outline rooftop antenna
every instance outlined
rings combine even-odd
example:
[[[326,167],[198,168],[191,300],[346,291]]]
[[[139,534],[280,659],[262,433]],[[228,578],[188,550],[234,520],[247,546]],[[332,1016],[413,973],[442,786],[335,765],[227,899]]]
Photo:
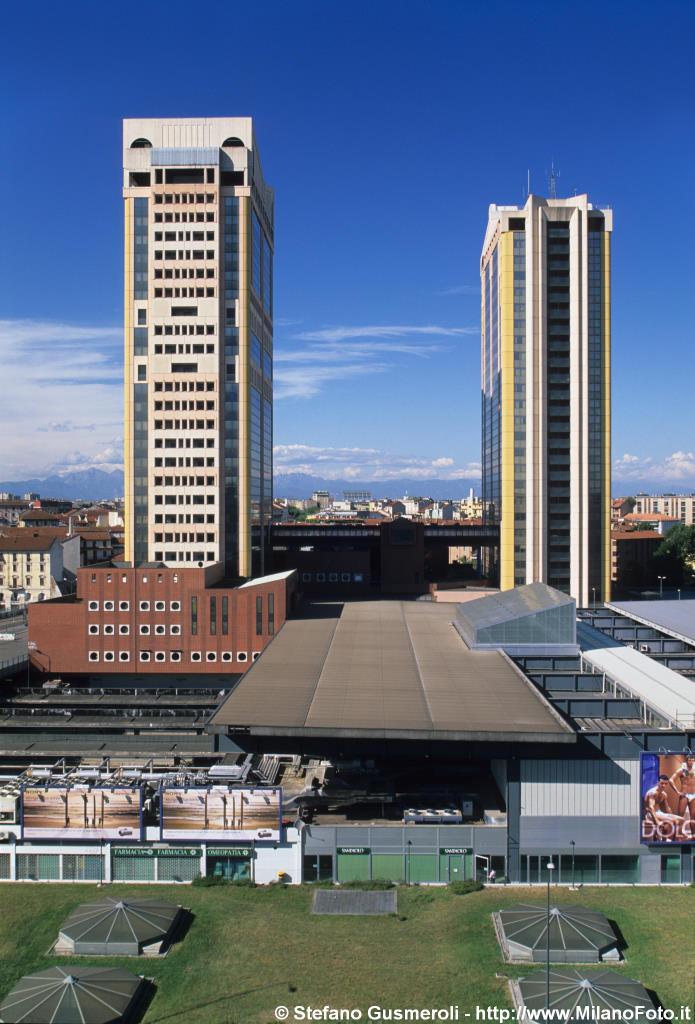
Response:
[[[559,176],[559,171],[556,172],[554,166],[554,160],[551,164],[550,187],[550,199],[556,199],[557,197],[556,181]]]
[[[527,197],[531,195],[530,188],[530,169],[527,169]]]

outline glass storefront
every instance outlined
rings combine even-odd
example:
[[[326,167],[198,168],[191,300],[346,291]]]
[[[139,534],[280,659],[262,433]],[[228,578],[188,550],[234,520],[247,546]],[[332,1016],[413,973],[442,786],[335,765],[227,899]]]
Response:
[[[206,874],[221,877],[230,880],[251,879],[251,863],[250,858],[241,856],[225,855],[226,856],[216,855],[212,856],[208,855],[206,859]]]
[[[333,859],[332,855],[310,855],[304,855],[303,864],[303,879],[305,882],[326,881],[332,880],[333,876]]]
[[[16,876],[20,880],[60,880],[60,854],[17,854]]]
[[[103,881],[103,858],[97,855],[84,855],[64,854],[62,858],[62,880],[79,881]]]
[[[670,884],[679,884],[681,881],[681,857],[679,853],[672,855],[661,855],[660,862],[660,879],[661,883]]]
[[[131,855],[120,855],[112,857],[112,881],[155,881],[155,859],[151,854],[141,853],[136,853]]]
[[[521,855],[520,860],[520,883],[546,884],[550,875],[551,884],[560,884],[564,885],[600,883],[605,884],[627,884],[639,882],[639,855],[587,854],[564,854],[559,857],[556,853],[541,855]],[[555,866],[551,873],[546,867],[550,860]]]
[[[168,881],[183,882],[190,881],[200,873],[200,858],[187,856],[181,857],[173,856],[175,857],[157,858],[157,881]]]

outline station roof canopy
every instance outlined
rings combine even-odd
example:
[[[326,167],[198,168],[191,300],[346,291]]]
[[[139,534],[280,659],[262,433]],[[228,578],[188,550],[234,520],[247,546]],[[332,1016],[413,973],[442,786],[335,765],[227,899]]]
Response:
[[[577,735],[502,651],[469,651],[452,623],[452,605],[389,600],[312,604],[302,618],[289,619],[207,724],[208,731],[280,736],[455,741],[574,743]]]
[[[695,604],[688,600],[653,600],[643,601],[609,602],[606,607],[618,613],[623,614],[637,622],[651,627],[683,641],[691,645],[695,645]]]
[[[459,605],[456,612],[456,626],[470,649],[497,649],[501,647],[513,654],[523,653],[531,648],[551,648],[556,654],[561,646],[564,654],[576,654],[576,607],[573,598],[543,583],[534,583],[482,597],[478,600]]]
[[[580,623],[577,628],[582,659],[596,671],[605,675],[627,693],[639,699],[672,726],[680,728],[693,728],[695,724],[695,690],[691,680],[642,653],[611,638],[587,623]]]
[[[64,950],[81,955],[140,955],[145,947],[163,943],[172,932],[181,910],[179,906],[160,899],[135,899],[119,900],[108,897],[77,907],[60,929],[59,943]]]
[[[598,963],[603,956],[613,954],[611,958],[618,959],[616,935],[609,921],[601,912],[580,906],[570,905],[557,905],[550,908],[549,949],[551,963]],[[527,960],[533,962],[545,962],[548,951],[548,916],[545,904],[517,904],[498,913],[501,939],[505,954],[512,960]]]
[[[55,967],[22,977],[0,1005],[0,1020],[6,1024],[99,1024],[125,1024],[131,1019],[142,990],[143,980],[125,969],[71,966],[65,968]]]

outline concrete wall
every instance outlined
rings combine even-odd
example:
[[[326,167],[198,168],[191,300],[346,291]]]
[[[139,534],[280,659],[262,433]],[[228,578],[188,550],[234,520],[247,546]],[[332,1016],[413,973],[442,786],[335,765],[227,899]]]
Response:
[[[521,818],[552,816],[562,819],[568,816],[613,818],[623,816],[637,816],[639,808],[639,762],[635,760],[524,760],[520,762],[521,778]]]

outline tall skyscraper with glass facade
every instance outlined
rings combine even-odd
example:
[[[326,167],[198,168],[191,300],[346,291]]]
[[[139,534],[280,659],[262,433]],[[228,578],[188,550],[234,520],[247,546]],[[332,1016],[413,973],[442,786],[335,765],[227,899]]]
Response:
[[[544,199],[530,194],[524,208],[491,205],[481,260],[482,308],[482,488],[485,520],[500,525],[499,565],[491,567],[502,589],[542,581],[574,597],[581,606],[610,597],[610,270],[611,210],[595,208],[585,195],[562,199]]]
[[[222,563],[228,576],[250,577],[263,573],[267,531],[272,511],[272,420],[273,330],[272,313],[273,191],[264,181],[251,118],[208,119],[143,119],[123,121],[123,147],[125,218],[125,431],[126,559],[134,565],[155,561],[176,568]]]

